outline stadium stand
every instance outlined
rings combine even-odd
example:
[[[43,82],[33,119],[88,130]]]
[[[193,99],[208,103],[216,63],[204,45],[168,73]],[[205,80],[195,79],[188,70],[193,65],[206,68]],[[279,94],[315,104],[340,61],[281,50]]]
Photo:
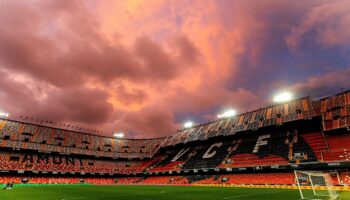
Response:
[[[350,91],[339,94],[318,100],[313,100],[308,97],[270,106],[264,108],[181,130],[169,137],[152,139],[121,139],[106,137],[15,120],[7,119],[0,119],[0,183],[11,181],[22,184],[24,177],[30,183],[57,184],[176,184],[273,184],[291,185],[295,183],[293,169],[309,169],[318,168],[326,170],[336,170],[333,182],[340,184],[349,184],[350,152]]]
[[[92,173],[96,172],[103,173],[115,173],[124,174],[141,172],[154,162],[156,160],[140,161],[127,161],[105,160],[98,159],[94,158],[92,159],[80,158],[69,156],[65,156],[58,154],[27,154],[15,152],[0,152],[0,165],[1,169],[6,170],[27,170],[42,171],[77,172],[88,172]]]
[[[272,185],[290,185],[294,183],[294,174],[292,173],[268,173],[266,174],[243,174],[225,175],[221,176],[221,179],[226,179],[228,180],[224,182],[227,184],[248,184],[263,185],[267,184]]]
[[[344,171],[340,173],[340,181],[341,185],[350,185],[350,175],[349,171]]]
[[[228,185],[232,184],[237,185],[243,184],[248,185],[290,185],[295,184],[295,178],[293,172],[286,172],[282,173],[262,173],[236,174],[214,175],[207,175],[165,176],[132,177],[107,178],[89,177],[52,177],[43,176],[45,177],[13,176],[4,176],[0,177],[0,184],[11,182],[18,184],[23,183],[30,184],[80,184],[84,183],[86,184],[107,185],[118,184],[125,185],[132,184],[155,185],[174,185],[205,184],[215,185],[216,184],[224,184]],[[350,185],[350,175],[348,171],[339,171],[339,181],[337,176],[332,176],[333,184],[336,185]]]

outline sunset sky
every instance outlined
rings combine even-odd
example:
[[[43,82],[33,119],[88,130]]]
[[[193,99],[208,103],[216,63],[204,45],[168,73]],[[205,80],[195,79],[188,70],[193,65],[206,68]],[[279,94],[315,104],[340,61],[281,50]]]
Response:
[[[105,135],[110,135],[114,131],[123,131],[127,137],[145,138],[172,135],[181,127],[184,121],[191,120],[201,123],[215,119],[218,113],[232,107],[240,113],[270,104],[275,93],[287,90],[299,97],[309,95],[319,97],[340,92],[340,88],[350,89],[350,0],[329,1],[243,0],[88,0],[81,1],[69,0],[0,0],[0,111],[10,113],[13,118],[22,115],[48,120],[73,124],[83,127],[103,130]]]

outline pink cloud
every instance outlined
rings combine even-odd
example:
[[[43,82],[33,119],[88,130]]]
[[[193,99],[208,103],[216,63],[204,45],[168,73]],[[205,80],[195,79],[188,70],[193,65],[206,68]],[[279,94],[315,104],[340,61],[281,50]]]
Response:
[[[290,86],[291,90],[306,95],[305,92],[309,93],[309,94],[317,96],[321,95],[330,94],[328,93],[334,94],[341,91],[341,88],[345,89],[349,89],[350,87],[350,83],[349,79],[350,73],[350,67],[347,67],[347,68],[328,72],[322,75],[312,76],[310,77],[306,80],[302,82],[294,84],[295,85]]]
[[[348,26],[350,23],[350,6],[349,8],[350,0],[342,0],[340,1],[332,1],[313,7],[308,13],[304,15],[301,21],[293,28],[291,32],[286,39],[287,44],[291,49],[295,49],[299,47],[303,42],[313,42],[321,46],[326,47],[331,47],[340,45],[343,46],[350,44],[350,40],[348,39],[350,36],[350,27]],[[309,35],[312,34],[312,37]]]
[[[279,84],[256,85],[262,79],[268,79],[273,72],[281,67],[277,64],[258,66],[264,56],[272,47],[277,52],[281,47],[270,46],[278,39],[282,40],[282,45],[297,46],[302,41],[305,34],[314,29],[318,31],[318,42],[329,45],[343,45],[349,29],[345,25],[348,20],[348,12],[343,3],[335,4],[311,3],[301,6],[288,1],[268,1],[264,4],[257,2],[229,1],[221,3],[214,1],[188,1],[116,1],[100,2],[64,0],[60,1],[0,1],[0,71],[1,79],[0,102],[1,108],[15,115],[30,115],[38,118],[69,122],[91,128],[102,129],[108,135],[117,129],[136,137],[145,137],[171,135],[180,127],[177,115],[185,113],[192,113],[205,120],[214,119],[216,115],[213,110],[231,107],[243,112],[265,104],[264,93],[269,92]],[[316,88],[335,77],[328,74],[329,78],[321,77],[291,86],[295,91]],[[277,23],[278,31],[287,31],[287,45],[284,38],[277,38],[270,33]],[[329,27],[338,16],[340,20],[334,30]],[[299,24],[288,18],[300,18]],[[273,17],[281,13],[286,17],[280,18]],[[331,12],[322,14],[328,8]],[[334,38],[335,33],[341,37]]]

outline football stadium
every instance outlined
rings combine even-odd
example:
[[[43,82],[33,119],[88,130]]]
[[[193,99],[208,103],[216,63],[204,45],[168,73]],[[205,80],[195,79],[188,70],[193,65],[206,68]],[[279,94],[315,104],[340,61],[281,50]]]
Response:
[[[350,200],[350,0],[312,0],[306,1],[278,0],[22,0],[0,0],[0,200],[237,200]]]
[[[190,199],[194,196],[199,199],[300,199],[327,199],[350,199],[349,185],[350,175],[348,170],[350,166],[350,90],[342,93],[314,101],[309,97],[292,100],[285,99],[281,102],[265,108],[236,115],[232,112],[206,124],[195,125],[187,123],[185,128],[168,137],[151,139],[122,139],[106,137],[31,123],[3,118],[0,122],[1,144],[0,164],[1,170],[0,183],[4,184],[5,189],[15,189],[11,191],[1,192],[1,199],[38,199],[42,198],[61,199]]]

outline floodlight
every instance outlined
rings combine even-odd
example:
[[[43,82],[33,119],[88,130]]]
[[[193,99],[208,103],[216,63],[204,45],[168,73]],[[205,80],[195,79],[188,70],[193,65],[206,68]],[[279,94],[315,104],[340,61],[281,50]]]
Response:
[[[9,117],[9,113],[1,112],[0,113],[0,117],[4,117],[5,118]]]
[[[288,92],[284,92],[282,93],[281,93],[275,96],[274,98],[274,102],[277,103],[287,102],[291,100],[292,100],[292,94]]]
[[[184,123],[184,128],[191,128],[193,126],[193,122],[189,121]]]
[[[115,133],[112,135],[116,138],[123,138],[124,136],[125,135],[121,132],[117,132],[119,133]]]
[[[228,110],[222,113],[217,116],[219,118],[224,118],[231,117],[236,115],[236,111],[232,109]]]

